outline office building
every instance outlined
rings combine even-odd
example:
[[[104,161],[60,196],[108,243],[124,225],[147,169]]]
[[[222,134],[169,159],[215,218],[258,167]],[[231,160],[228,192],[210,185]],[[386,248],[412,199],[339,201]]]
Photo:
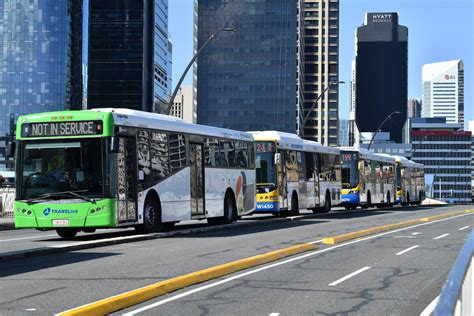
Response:
[[[171,95],[171,68],[172,46],[169,40],[168,31],[168,0],[153,0],[145,1],[124,0],[120,1],[89,1],[88,68],[87,97],[87,108],[119,107],[152,112],[165,112]]]
[[[180,118],[189,123],[196,123],[196,114],[194,105],[193,92],[193,86],[189,86],[184,86],[180,87],[176,96],[174,100],[170,111],[170,115]]]
[[[447,61],[429,64],[425,64],[422,68],[422,117],[445,117],[448,123],[457,123],[464,124],[464,65],[462,60]]]
[[[427,195],[433,198],[455,203],[466,203],[471,201],[471,185],[472,133],[469,131],[463,131],[463,126],[458,123],[446,123],[446,118],[412,118],[409,128],[410,132],[410,138],[412,145],[412,160],[425,165],[425,182],[428,188]]]
[[[304,30],[305,34],[304,43],[304,101],[305,117],[312,106],[313,108],[305,123],[304,130],[304,138],[317,141],[324,145],[335,146],[340,143],[338,139],[338,99],[339,85],[335,83],[339,82],[339,0],[305,0],[304,7]],[[330,88],[324,92],[327,87]]]
[[[0,170],[5,169],[5,145],[13,139],[14,127],[18,115],[22,114],[69,109],[80,109],[82,104],[82,0],[58,1],[49,0],[39,1],[3,0],[0,5],[0,138],[3,142],[0,146]]]
[[[389,132],[391,140],[399,143],[403,140],[401,131],[407,115],[407,82],[408,48],[408,28],[398,24],[398,13],[389,12],[381,13],[366,13],[364,24],[356,29],[356,46],[355,69],[356,80],[355,91],[355,122],[360,133],[367,132],[373,133],[389,114],[395,111],[401,112],[402,114],[392,116],[391,120],[387,121],[382,128],[382,132]]]
[[[471,141],[472,141],[471,146],[471,180],[472,196],[472,200],[474,203],[474,120],[470,120],[469,122],[468,120],[468,129],[471,133],[472,136]]]
[[[356,97],[355,99],[356,85],[356,75],[355,60],[352,60],[351,65],[351,70],[350,93],[349,116],[349,146],[354,146],[355,143],[359,144],[359,136],[355,119],[355,103]]]
[[[420,118],[421,116],[421,108],[422,108],[420,100],[415,98],[411,98],[408,100],[407,107],[407,118],[411,118],[415,117],[416,118]]]
[[[197,60],[197,65],[194,69],[197,105],[197,122],[201,124],[243,130],[274,130],[302,134],[303,78],[303,27],[302,18],[303,0],[296,1],[280,0],[262,0],[258,1],[236,0],[231,1],[217,0],[196,0],[195,5],[195,49],[201,48],[211,35],[224,27],[235,28],[236,32],[220,31],[216,37],[202,52]]]
[[[349,120],[345,119],[340,119],[339,122],[339,146],[345,146],[345,147],[349,146]]]

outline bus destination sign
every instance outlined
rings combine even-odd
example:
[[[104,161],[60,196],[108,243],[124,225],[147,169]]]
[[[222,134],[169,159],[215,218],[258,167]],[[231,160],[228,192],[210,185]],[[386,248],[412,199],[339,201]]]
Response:
[[[102,125],[102,121],[68,121],[66,122],[57,122],[35,123],[26,123],[22,125],[22,134],[21,136],[26,138],[31,137],[55,137],[64,136],[99,135],[103,133]]]

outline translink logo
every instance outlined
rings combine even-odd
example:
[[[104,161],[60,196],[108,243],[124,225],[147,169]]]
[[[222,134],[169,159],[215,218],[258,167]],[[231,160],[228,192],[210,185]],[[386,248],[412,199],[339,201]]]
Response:
[[[45,208],[43,211],[44,216],[48,216],[52,213],[53,214],[77,214],[78,212],[78,210],[73,210],[61,209],[57,209]]]

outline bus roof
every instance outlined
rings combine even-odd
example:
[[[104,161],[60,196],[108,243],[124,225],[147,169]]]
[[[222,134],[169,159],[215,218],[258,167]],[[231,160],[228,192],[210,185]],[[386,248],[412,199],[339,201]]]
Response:
[[[354,147],[339,147],[339,148],[341,152],[346,151],[353,152],[357,152],[361,158],[365,158],[371,160],[384,162],[391,163],[395,163],[396,161],[395,156],[379,153],[372,153],[366,149],[362,148]]]
[[[99,108],[79,111],[66,111],[31,114],[23,116],[24,119],[35,119],[36,121],[45,119],[49,120],[51,115],[73,115],[91,113],[110,113],[114,120],[115,124],[133,127],[149,128],[167,131],[179,132],[207,136],[233,139],[237,140],[254,141],[251,134],[244,132],[221,128],[188,123],[179,118],[171,116],[122,108]]]
[[[277,147],[282,149],[297,150],[309,151],[321,153],[336,154],[340,153],[339,149],[332,147],[324,146],[317,142],[302,139],[295,134],[288,133],[277,131],[249,131],[253,136],[256,141],[274,141],[277,143]]]
[[[405,157],[401,156],[394,156],[394,157],[396,160],[396,162],[403,166],[407,167],[418,168],[423,168],[424,170],[424,165],[410,160]]]

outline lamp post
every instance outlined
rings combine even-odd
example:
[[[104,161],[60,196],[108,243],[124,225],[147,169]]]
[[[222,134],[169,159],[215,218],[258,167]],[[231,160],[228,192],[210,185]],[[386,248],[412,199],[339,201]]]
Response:
[[[209,36],[209,37],[199,49],[190,61],[177,83],[174,90],[167,107],[166,114],[169,115],[172,106],[177,93],[181,84],[192,65],[199,55],[204,49],[219,33],[223,31],[230,32],[236,32],[237,30],[236,28],[230,27],[223,27],[218,30]]]
[[[345,84],[345,81],[330,81],[328,85],[323,91],[317,98],[311,107],[308,112],[303,119],[303,139],[305,135],[304,130],[304,129],[307,120],[311,114],[311,113],[317,104],[318,102],[326,92],[328,90],[329,90],[332,85]]]
[[[374,139],[376,135],[386,122],[391,119],[392,116],[396,114],[402,114],[402,112],[398,111],[394,111],[392,112],[391,112],[377,128],[374,134],[371,139],[367,148],[368,152],[369,151]]]

